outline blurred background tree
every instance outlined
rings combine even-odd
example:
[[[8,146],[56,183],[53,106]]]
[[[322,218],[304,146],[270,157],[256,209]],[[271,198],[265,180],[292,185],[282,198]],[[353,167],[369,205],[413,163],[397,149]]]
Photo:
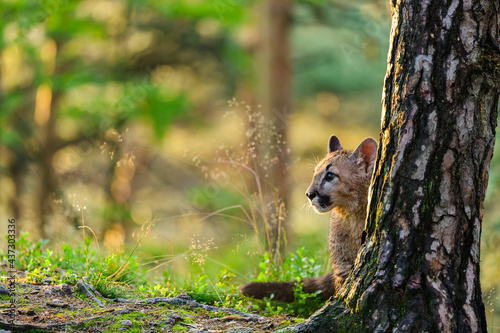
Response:
[[[285,232],[288,250],[303,245],[315,252],[325,248],[329,220],[306,209],[304,192],[309,183],[315,159],[325,156],[328,135],[336,133],[347,147],[354,147],[366,136],[378,137],[380,125],[380,100],[388,46],[390,15],[386,1],[308,0],[170,0],[166,1],[143,0],[62,1],[6,0],[1,2],[0,43],[0,186],[0,224],[6,231],[7,217],[16,217],[19,231],[28,231],[34,239],[49,238],[54,245],[80,237],[79,225],[90,226],[108,252],[126,251],[137,242],[137,235],[146,221],[156,221],[140,247],[144,255],[152,258],[178,278],[192,273],[189,259],[191,241],[211,245],[208,257],[216,270],[229,265],[243,283],[247,281],[263,250],[285,251],[285,244],[272,248]],[[498,309],[497,292],[498,263],[500,220],[496,205],[500,172],[493,159],[484,229],[483,261],[490,264],[483,271],[487,304]],[[170,254],[177,256],[174,272]],[[269,234],[260,230],[267,227],[276,228]],[[259,200],[258,183],[265,195]]]

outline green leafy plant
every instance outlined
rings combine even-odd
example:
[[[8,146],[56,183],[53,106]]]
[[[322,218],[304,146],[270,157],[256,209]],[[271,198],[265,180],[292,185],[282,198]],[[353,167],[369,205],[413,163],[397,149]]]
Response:
[[[53,268],[50,262],[51,261],[46,260],[42,266],[34,268],[31,270],[27,272],[26,277],[25,279],[27,283],[41,284],[46,279],[52,276]]]
[[[65,273],[60,276],[59,281],[61,283],[65,283],[69,284],[76,285],[76,284],[78,280],[78,275],[74,273],[73,273],[72,269],[68,269]]]
[[[256,281],[261,282],[265,282],[273,280],[287,281],[291,280],[304,279],[304,278],[318,276],[321,272],[322,266],[318,264],[319,259],[319,255],[312,255],[303,247],[297,249],[295,253],[290,253],[285,259],[281,265],[277,265],[272,261],[268,252],[264,253],[261,257],[261,262],[259,263]]]
[[[304,248],[302,247],[297,249],[295,253],[290,253],[283,261],[282,265],[276,265],[270,260],[270,256],[267,252],[262,255],[262,259],[258,267],[258,272],[255,280],[259,282],[280,281],[297,281],[294,291],[295,298],[293,302],[289,303],[285,303],[274,301],[270,297],[263,300],[253,300],[252,308],[259,309],[265,315],[276,315],[284,313],[288,313],[298,317],[304,318],[309,316],[317,310],[324,304],[324,300],[318,297],[319,291],[312,293],[307,293],[302,290],[303,279],[320,275],[322,266],[317,263],[319,259],[319,254],[312,255]]]
[[[48,240],[30,241],[28,233],[22,232],[16,243],[16,257],[15,268],[26,271],[26,282],[39,284],[50,277],[52,283],[68,283],[75,284],[81,278],[85,278],[102,294],[109,297],[115,297],[123,295],[131,289],[126,284],[131,281],[140,282],[148,269],[139,267],[135,256],[127,256],[115,254],[101,257],[96,249],[90,249],[91,239],[86,238],[84,244],[73,247],[65,243],[61,245],[61,251],[54,251],[47,248]],[[2,253],[2,260],[6,260],[7,256]],[[121,274],[114,274],[119,270]]]
[[[19,237],[16,241],[16,250],[18,254],[16,257],[16,264],[15,262],[17,268],[30,270],[30,268],[40,266],[44,260],[42,260],[43,256],[43,247],[49,243],[49,240],[40,240],[36,242],[32,242],[28,239],[29,233],[25,232],[21,232]]]

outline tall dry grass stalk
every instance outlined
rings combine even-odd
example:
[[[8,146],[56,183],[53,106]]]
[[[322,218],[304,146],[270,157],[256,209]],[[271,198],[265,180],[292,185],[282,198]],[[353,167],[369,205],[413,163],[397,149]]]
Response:
[[[244,204],[238,206],[243,212],[243,219],[252,226],[257,240],[270,255],[271,265],[279,268],[285,255],[286,243],[285,225],[287,216],[287,210],[284,198],[285,194],[276,185],[274,168],[280,163],[279,159],[283,154],[282,148],[284,143],[277,130],[258,108],[253,108],[245,103],[232,99],[228,105],[234,110],[227,113],[224,117],[238,117],[241,121],[241,129],[245,141],[236,146],[221,144],[217,147],[213,160],[201,165],[202,170],[207,178],[211,179],[221,186],[229,186],[242,197]]]

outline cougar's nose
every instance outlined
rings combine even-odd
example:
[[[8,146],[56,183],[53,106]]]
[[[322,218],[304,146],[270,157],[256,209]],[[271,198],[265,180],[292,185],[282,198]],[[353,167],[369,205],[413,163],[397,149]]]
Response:
[[[307,192],[305,193],[309,200],[313,200],[316,196],[316,193],[314,192]]]

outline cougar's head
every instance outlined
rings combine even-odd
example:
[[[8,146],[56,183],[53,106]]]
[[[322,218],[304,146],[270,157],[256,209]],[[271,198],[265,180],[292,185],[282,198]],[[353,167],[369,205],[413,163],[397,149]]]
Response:
[[[361,202],[366,203],[369,184],[373,170],[373,166],[377,151],[377,142],[372,138],[368,138],[362,141],[355,151],[352,152],[344,150],[336,136],[332,135],[329,140],[328,145],[328,154],[315,168],[312,182],[306,192],[310,205],[319,213],[325,213],[337,207],[347,209],[353,209],[354,206],[358,206]]]

